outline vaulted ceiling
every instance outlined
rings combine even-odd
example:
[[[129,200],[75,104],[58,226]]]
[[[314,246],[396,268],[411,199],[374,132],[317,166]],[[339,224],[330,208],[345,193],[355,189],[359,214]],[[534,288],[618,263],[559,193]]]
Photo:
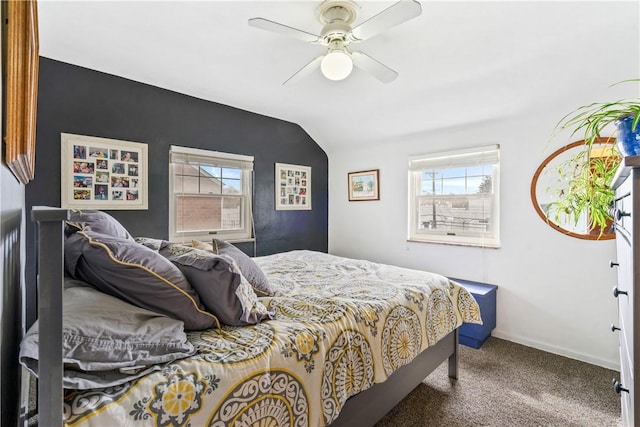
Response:
[[[328,152],[345,144],[359,145],[391,142],[465,124],[502,120],[555,107],[564,112],[617,91],[616,95],[638,96],[637,90],[627,95],[628,88],[607,87],[618,81],[640,76],[640,65],[620,67],[632,55],[638,62],[639,10],[638,1],[531,1],[422,1],[422,15],[358,44],[358,48],[400,73],[396,80],[385,85],[357,68],[346,80],[336,82],[325,79],[319,70],[292,86],[281,84],[306,63],[324,52],[324,47],[248,26],[248,18],[262,17],[317,34],[322,26],[314,12],[320,1],[62,1],[39,0],[40,55],[300,124]],[[362,1],[354,26],[395,3],[387,1]]]

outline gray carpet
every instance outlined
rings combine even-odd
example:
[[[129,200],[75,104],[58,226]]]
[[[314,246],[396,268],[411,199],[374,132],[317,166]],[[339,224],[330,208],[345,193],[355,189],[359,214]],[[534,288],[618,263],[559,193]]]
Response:
[[[496,338],[492,336],[478,351],[461,345],[459,379],[455,381],[448,378],[446,362],[438,368],[374,427],[479,426],[557,426],[596,427],[621,426],[619,397],[613,390],[611,380],[620,376],[618,372],[552,354]]]

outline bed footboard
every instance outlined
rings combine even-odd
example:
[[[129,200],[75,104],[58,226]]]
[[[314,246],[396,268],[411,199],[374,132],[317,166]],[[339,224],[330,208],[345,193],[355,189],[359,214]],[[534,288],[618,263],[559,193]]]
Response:
[[[54,426],[61,426],[63,422],[63,389],[62,338],[63,282],[63,255],[64,243],[63,239],[64,221],[68,219],[68,210],[48,207],[37,206],[32,208],[31,219],[37,223],[37,234],[38,238],[37,247],[37,280],[39,335],[40,339],[39,348],[38,415],[41,425]]]
[[[362,426],[372,426],[394,407],[434,370],[448,359],[448,376],[457,380],[458,370],[458,328],[442,339],[435,345],[428,348],[421,353],[408,365],[402,367],[395,372],[383,383],[379,383],[349,399],[341,411],[339,417],[329,426],[334,427],[357,425]]]

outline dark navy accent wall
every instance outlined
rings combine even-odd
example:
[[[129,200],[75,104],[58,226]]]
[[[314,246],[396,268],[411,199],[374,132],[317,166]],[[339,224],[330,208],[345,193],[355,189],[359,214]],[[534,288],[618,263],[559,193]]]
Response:
[[[328,251],[328,162],[326,154],[304,130],[296,124],[253,113],[107,74],[45,58],[40,58],[35,178],[26,188],[25,199],[28,213],[33,205],[60,206],[60,133],[69,133],[139,142],[148,144],[149,210],[108,211],[135,236],[168,238],[168,155],[170,144],[254,156],[255,185],[254,212],[258,256],[297,249]],[[274,168],[276,162],[310,166],[312,170],[312,211],[275,211]],[[27,227],[27,319],[29,326],[35,319],[35,288],[35,243],[34,227],[29,223]],[[253,244],[243,244],[241,249],[253,256]]]

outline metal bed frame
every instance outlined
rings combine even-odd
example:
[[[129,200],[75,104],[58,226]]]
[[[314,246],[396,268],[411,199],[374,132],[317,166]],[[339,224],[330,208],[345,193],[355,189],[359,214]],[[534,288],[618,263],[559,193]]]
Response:
[[[69,211],[65,209],[40,206],[33,206],[30,218],[37,223],[37,271],[39,334],[39,347],[38,416],[41,425],[54,427],[63,425],[62,307],[63,303],[64,222],[68,219]],[[373,425],[397,404],[442,363],[448,360],[448,374],[450,378],[457,379],[458,371],[458,328],[421,353],[408,365],[404,366],[392,374],[385,382],[376,384],[370,388],[348,399],[339,416],[330,426],[334,427],[359,425],[364,426]]]

